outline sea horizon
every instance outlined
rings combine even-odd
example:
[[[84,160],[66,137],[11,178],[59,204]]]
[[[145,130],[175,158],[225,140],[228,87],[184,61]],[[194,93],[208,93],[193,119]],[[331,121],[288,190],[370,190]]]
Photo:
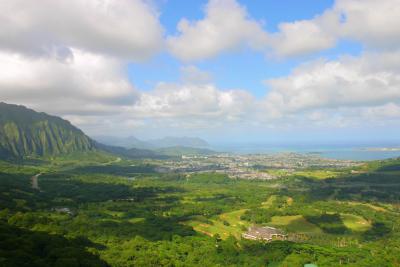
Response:
[[[289,153],[314,154],[324,158],[343,160],[366,161],[387,159],[400,157],[400,143],[394,142],[390,142],[386,143],[350,143],[346,144],[342,143],[320,144],[303,143],[291,144],[250,143],[229,143],[212,145],[211,148],[219,152],[223,152],[241,154],[270,154]]]

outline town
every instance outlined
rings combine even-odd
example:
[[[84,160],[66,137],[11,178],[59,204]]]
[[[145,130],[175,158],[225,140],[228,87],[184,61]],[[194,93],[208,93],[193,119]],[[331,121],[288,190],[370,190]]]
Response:
[[[325,175],[334,174],[329,170],[333,169],[338,170],[348,170],[359,165],[363,164],[357,161],[329,159],[320,157],[320,155],[311,153],[307,154],[293,153],[263,154],[245,154],[247,155],[220,153],[222,154],[200,155],[195,156],[183,155],[178,159],[162,161],[158,161],[156,171],[162,173],[185,173],[187,174],[205,172],[214,172],[227,174],[230,178],[243,179],[250,179],[267,180],[279,178],[286,175],[295,174],[300,171],[313,169],[326,170]]]

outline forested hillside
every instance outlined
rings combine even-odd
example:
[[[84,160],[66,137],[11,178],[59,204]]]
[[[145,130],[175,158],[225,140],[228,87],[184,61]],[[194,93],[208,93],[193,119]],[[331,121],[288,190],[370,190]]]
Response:
[[[362,166],[353,173],[331,178],[319,178],[296,174],[281,179],[264,181],[232,179],[221,173],[200,173],[188,175],[175,173],[155,173],[154,168],[161,161],[128,160],[115,158],[89,157],[62,157],[39,163],[18,165],[0,161],[0,266],[175,266],[238,266],[301,267],[311,262],[319,266],[399,266],[400,258],[398,225],[400,221],[399,202],[399,172],[400,160],[374,162]],[[289,240],[268,242],[243,239],[241,235],[253,224],[277,227],[287,233]]]
[[[95,149],[94,142],[80,130],[67,121],[60,118],[43,113],[39,113],[25,107],[11,104],[0,103],[0,157],[5,158],[11,158],[31,156],[47,156],[63,154],[79,151],[90,151]]]

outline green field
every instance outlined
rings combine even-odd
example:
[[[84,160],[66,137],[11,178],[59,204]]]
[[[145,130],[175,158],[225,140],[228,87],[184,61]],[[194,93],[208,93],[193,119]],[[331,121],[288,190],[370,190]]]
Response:
[[[24,165],[0,162],[0,236],[2,243],[0,265],[9,266],[24,266],[22,262],[28,257],[33,266],[104,266],[96,263],[106,262],[112,266],[124,267],[133,266],[258,266],[303,266],[308,262],[314,262],[319,266],[335,266],[348,262],[348,266],[396,266],[400,259],[398,227],[400,220],[398,204],[400,183],[397,175],[391,170],[327,179],[311,179],[301,176],[293,176],[271,181],[234,180],[220,173],[193,173],[189,179],[182,173],[154,173],[152,166],[161,162],[148,160],[144,161],[82,155],[78,163],[64,158]],[[268,243],[242,239],[241,235],[250,225],[269,225],[283,230],[289,234],[289,241],[276,241]],[[37,180],[42,191],[32,188],[31,177],[39,172],[43,173]],[[37,244],[46,248],[41,255],[34,254],[38,250]],[[90,258],[91,265],[80,262]],[[325,170],[313,174],[321,177]],[[72,212],[61,212],[66,208]]]
[[[200,220],[196,220],[196,217],[186,223],[193,227],[197,231],[206,235],[213,236],[217,234],[221,236],[222,239],[226,239],[230,236],[235,236],[236,238],[240,238],[242,233],[250,226],[250,223],[242,220],[241,221],[240,216],[247,210],[243,209],[244,210],[240,210],[224,213],[218,216],[214,219],[209,219],[210,223],[201,222]]]
[[[261,203],[261,207],[265,208],[269,208],[272,207],[277,198],[277,196],[275,195],[270,196],[266,201],[265,201]]]
[[[271,170],[266,170],[266,172],[277,177],[301,176],[304,177],[316,179],[324,179],[337,177],[343,174],[343,172],[341,171],[325,170],[302,170],[292,171],[277,169],[269,169]]]
[[[387,204],[385,205],[381,205],[379,206],[368,203],[364,203],[360,202],[351,201],[346,203],[349,203],[347,204],[354,205],[360,205],[368,207],[374,210],[374,211],[383,212],[387,212],[388,210],[384,207],[381,206],[389,206],[389,207],[391,206]]]
[[[316,179],[324,179],[333,178],[338,176],[342,174],[342,172],[326,170],[310,170],[306,171],[297,171],[292,174],[293,175],[306,177]]]
[[[369,230],[371,227],[371,223],[366,220],[360,216],[358,216],[351,214],[341,214],[341,217],[345,226],[350,229],[357,232],[363,232]]]

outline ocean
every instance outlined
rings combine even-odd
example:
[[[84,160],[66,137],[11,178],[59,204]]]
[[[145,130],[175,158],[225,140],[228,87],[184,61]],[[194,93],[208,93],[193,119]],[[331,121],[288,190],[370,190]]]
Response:
[[[254,144],[220,144],[213,147],[216,151],[243,154],[271,154],[293,152],[295,153],[319,155],[319,157],[343,160],[368,161],[400,157],[400,146],[392,144],[383,146],[374,144],[352,145],[347,144],[345,145],[310,145],[306,144],[286,145]],[[390,148],[394,150],[388,150],[384,148]]]

